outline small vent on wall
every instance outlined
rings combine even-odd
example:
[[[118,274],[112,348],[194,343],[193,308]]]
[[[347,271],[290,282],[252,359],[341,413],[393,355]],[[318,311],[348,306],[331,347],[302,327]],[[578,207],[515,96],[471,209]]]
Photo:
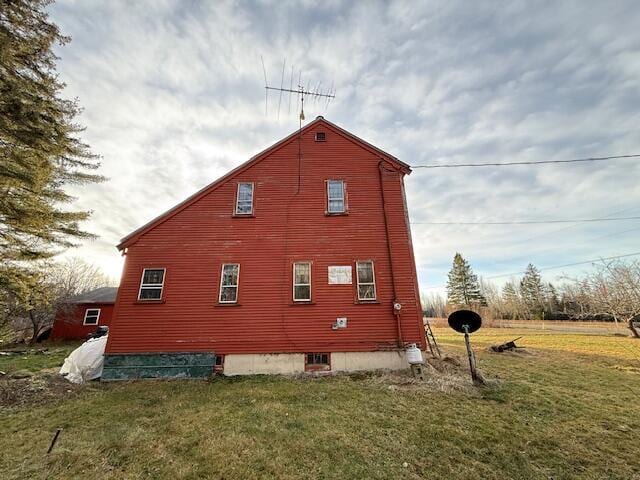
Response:
[[[315,135],[315,141],[318,142],[325,142],[326,140],[326,133],[324,132],[316,132]]]

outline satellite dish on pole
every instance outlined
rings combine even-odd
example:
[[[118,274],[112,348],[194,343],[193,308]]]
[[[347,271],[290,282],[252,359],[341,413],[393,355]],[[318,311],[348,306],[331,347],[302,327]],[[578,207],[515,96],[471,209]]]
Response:
[[[475,312],[468,310],[459,310],[452,313],[448,318],[448,323],[451,328],[460,333],[466,333],[470,334],[476,331],[481,327],[482,321],[480,315]]]
[[[459,310],[450,314],[448,318],[448,323],[451,328],[460,333],[463,333],[465,338],[465,343],[468,355],[470,369],[472,380],[475,384],[484,384],[483,378],[477,372],[475,356],[471,348],[469,336],[472,333],[478,330],[482,324],[481,316],[475,312],[468,310]]]

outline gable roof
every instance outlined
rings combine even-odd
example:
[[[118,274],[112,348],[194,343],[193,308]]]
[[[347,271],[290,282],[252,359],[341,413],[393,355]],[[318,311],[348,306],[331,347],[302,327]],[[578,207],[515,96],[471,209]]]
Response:
[[[117,287],[101,287],[85,293],[76,296],[69,299],[70,303],[115,303],[116,296],[118,289]]]
[[[262,151],[252,157],[246,162],[235,168],[167,211],[124,237],[117,246],[118,250],[122,250],[136,242],[140,236],[167,220],[229,180],[265,158],[270,154],[288,144],[300,135],[321,124],[326,127],[365,149],[380,156],[384,160],[390,163],[406,174],[411,174],[410,166],[391,155],[327,120],[319,116],[300,130],[296,131]]]

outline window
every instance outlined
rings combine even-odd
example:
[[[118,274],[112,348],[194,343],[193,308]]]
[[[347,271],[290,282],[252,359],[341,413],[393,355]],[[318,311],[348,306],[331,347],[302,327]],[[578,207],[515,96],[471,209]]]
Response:
[[[345,186],[343,180],[327,180],[327,201],[328,213],[345,213]]]
[[[165,272],[165,269],[148,269],[144,268],[138,299],[141,300],[160,300],[162,296]]]
[[[254,183],[238,183],[236,204],[235,213],[237,215],[249,215],[253,213],[253,197]]]
[[[87,309],[85,313],[83,325],[97,325],[99,320],[100,313],[100,309]]]
[[[376,295],[375,278],[373,262],[371,261],[360,261],[356,263],[358,296],[358,300],[376,300]]]
[[[322,142],[326,141],[326,133],[324,132],[316,132],[315,135],[315,141],[318,142]]]
[[[293,274],[293,301],[311,301],[311,264],[307,261],[302,263],[294,263]]]
[[[309,371],[330,370],[330,355],[327,353],[307,353],[305,356],[305,370]]]
[[[236,303],[238,295],[238,285],[240,264],[222,264],[221,282],[219,298],[219,303]]]

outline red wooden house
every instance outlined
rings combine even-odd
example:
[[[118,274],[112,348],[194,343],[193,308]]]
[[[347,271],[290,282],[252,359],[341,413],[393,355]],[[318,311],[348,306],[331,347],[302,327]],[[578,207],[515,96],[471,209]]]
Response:
[[[126,257],[106,350],[104,379],[156,376],[198,376],[210,373],[214,352],[218,368],[227,374],[288,373],[316,370],[349,371],[365,369],[406,367],[405,346],[414,343],[424,350],[425,340],[403,179],[411,171],[408,165],[319,116],[298,132],[293,133],[124,238],[118,247]]]
[[[86,293],[72,299],[68,305],[58,309],[52,328],[50,338],[57,340],[85,339],[89,334],[95,332],[98,326],[109,326],[111,322],[113,309],[116,297],[117,288],[111,287],[102,287]]]

